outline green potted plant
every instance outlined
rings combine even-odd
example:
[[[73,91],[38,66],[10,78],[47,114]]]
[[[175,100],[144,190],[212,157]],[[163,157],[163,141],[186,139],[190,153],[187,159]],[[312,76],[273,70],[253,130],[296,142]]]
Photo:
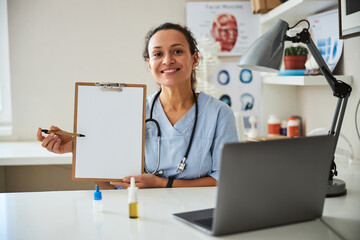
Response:
[[[298,45],[300,46],[295,46],[287,47],[285,50],[284,62],[286,71],[287,70],[292,69],[305,69],[305,63],[307,59],[308,51],[308,50],[306,47],[302,46]]]

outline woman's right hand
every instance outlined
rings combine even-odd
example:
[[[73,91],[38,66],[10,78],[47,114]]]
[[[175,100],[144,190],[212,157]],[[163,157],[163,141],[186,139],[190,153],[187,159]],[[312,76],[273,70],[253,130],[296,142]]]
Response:
[[[46,137],[42,135],[41,128],[38,128],[37,133],[37,140],[41,142],[42,142],[42,147],[46,148],[48,151],[60,154],[71,152],[72,152],[73,146],[73,137],[71,136],[60,135],[56,135],[53,133],[51,133],[47,136]],[[62,130],[59,128],[54,126],[50,126],[49,130]]]

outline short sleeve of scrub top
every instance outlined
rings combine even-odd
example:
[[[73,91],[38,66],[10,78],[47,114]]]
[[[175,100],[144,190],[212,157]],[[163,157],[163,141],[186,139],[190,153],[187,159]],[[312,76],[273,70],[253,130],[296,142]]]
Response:
[[[210,176],[218,181],[220,164],[221,148],[224,143],[237,142],[238,140],[234,114],[230,107],[224,103],[202,92],[198,96],[198,118],[194,137],[186,163],[185,170],[176,172],[178,165],[183,158],[189,143],[195,119],[195,104],[174,126],[170,123],[161,105],[159,99],[156,100],[153,111],[153,118],[159,123],[161,131],[160,154],[160,161],[158,170],[164,171],[161,176],[167,178],[171,177],[179,179],[195,179],[203,177]],[[158,157],[158,141],[156,125],[152,122],[147,122],[145,129],[145,161],[147,169],[152,173],[156,168]],[[156,94],[147,98],[146,113],[146,119],[150,118],[150,109]]]

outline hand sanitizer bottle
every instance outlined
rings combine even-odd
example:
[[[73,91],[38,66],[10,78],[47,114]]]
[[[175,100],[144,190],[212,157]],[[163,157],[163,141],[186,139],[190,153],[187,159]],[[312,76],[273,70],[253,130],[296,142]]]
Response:
[[[128,194],[129,212],[129,217],[132,218],[138,218],[138,206],[137,193],[138,187],[135,186],[135,181],[134,177],[131,177],[130,182],[130,186],[128,189]]]

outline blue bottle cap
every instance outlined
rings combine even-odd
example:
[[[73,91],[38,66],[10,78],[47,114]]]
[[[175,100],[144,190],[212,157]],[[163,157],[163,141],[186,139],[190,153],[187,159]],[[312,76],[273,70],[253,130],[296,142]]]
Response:
[[[99,187],[97,184],[95,189],[96,191],[94,193],[94,200],[101,200],[102,198],[102,194],[99,189]]]

